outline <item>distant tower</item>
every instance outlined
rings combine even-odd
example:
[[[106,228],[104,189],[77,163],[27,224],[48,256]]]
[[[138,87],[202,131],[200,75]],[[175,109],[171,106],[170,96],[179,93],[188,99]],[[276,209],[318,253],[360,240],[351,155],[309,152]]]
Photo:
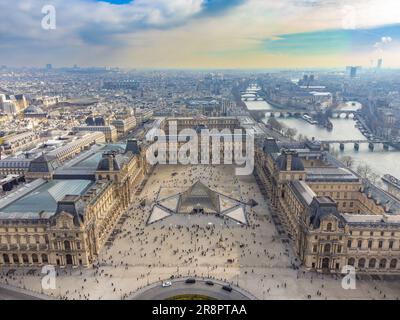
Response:
[[[347,72],[349,72],[350,78],[355,78],[357,75],[357,71],[362,67],[352,66],[347,66],[346,69]]]
[[[377,69],[381,69],[383,64],[383,59],[381,58],[379,59],[378,60],[377,65]]]
[[[52,64],[46,64],[46,68],[47,70],[51,70],[52,68]]]

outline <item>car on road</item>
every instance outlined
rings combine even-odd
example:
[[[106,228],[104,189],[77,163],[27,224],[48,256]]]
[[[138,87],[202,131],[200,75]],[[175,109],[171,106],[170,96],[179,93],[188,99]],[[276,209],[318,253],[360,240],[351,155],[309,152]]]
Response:
[[[232,287],[229,285],[225,285],[221,288],[224,290],[230,292],[232,291]]]
[[[189,278],[185,280],[185,283],[190,284],[192,284],[196,282],[196,280],[192,278]]]
[[[206,285],[213,286],[214,284],[214,282],[210,280],[208,280],[204,283],[206,283]]]
[[[172,286],[172,283],[169,281],[164,282],[162,283],[162,287],[168,287]]]

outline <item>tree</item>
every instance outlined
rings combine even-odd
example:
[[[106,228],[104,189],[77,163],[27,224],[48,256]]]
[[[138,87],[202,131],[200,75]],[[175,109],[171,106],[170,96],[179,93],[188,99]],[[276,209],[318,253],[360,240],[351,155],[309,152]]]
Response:
[[[287,137],[290,137],[288,138],[293,139],[296,135],[297,134],[297,130],[294,128],[287,128],[285,133]]]
[[[281,131],[283,127],[282,126],[274,117],[270,117],[272,118],[269,118],[267,123],[274,129],[278,131]]]
[[[352,167],[354,163],[354,159],[350,156],[345,156],[341,158],[341,160],[345,165],[346,167],[350,168]]]
[[[367,164],[359,164],[357,168],[357,172],[362,178],[367,180],[373,184],[376,184],[379,178],[379,175],[374,172],[373,171],[371,167]]]
[[[356,170],[359,175],[364,179],[368,179],[368,175],[370,174],[371,170],[371,168],[366,164],[359,164]]]

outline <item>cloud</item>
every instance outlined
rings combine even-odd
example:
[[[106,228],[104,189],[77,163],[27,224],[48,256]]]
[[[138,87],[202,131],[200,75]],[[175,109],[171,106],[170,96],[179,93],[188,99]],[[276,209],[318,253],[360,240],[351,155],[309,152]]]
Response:
[[[227,54],[241,62],[240,56],[259,50],[260,54],[270,51],[277,54],[286,49],[305,54],[315,49],[316,54],[323,54],[330,47],[335,51],[344,49],[341,43],[354,43],[353,38],[348,38],[346,33],[327,33],[330,38],[326,39],[323,31],[342,29],[342,8],[347,5],[354,7],[357,28],[366,28],[400,21],[400,2],[396,0],[199,0],[18,0],[12,1],[0,0],[0,60],[6,63],[27,64],[31,63],[40,64],[44,61],[62,64],[86,63],[93,64],[109,62],[114,65],[134,63],[136,67],[151,55],[151,62],[166,61],[166,63],[179,56],[178,62],[184,59],[194,63],[204,49]],[[48,4],[54,5],[57,13],[57,30],[46,31],[41,28],[42,6]],[[364,49],[364,40],[370,50],[374,43],[384,46],[393,45],[389,39],[382,40],[383,37],[399,38],[396,34],[389,31],[369,38],[363,34],[357,34]],[[124,54],[124,62],[113,57],[119,53]],[[322,32],[321,34],[307,35],[311,32]],[[224,54],[217,54],[222,61]]]
[[[374,46],[374,47],[379,55],[382,55],[384,52],[385,48],[387,48],[389,44],[393,41],[392,37],[388,36],[384,36],[382,37],[381,37],[380,41],[375,43]]]

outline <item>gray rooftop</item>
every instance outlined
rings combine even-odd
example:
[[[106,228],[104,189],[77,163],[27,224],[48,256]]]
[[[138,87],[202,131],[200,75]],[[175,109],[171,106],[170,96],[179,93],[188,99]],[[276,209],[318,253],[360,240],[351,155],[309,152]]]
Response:
[[[0,218],[20,218],[35,217],[39,215],[39,213],[45,213],[49,216],[53,215],[57,209],[57,202],[63,199],[67,195],[82,195],[93,182],[89,180],[53,180],[40,185],[39,187],[29,190],[30,192],[8,205],[0,209]]]

